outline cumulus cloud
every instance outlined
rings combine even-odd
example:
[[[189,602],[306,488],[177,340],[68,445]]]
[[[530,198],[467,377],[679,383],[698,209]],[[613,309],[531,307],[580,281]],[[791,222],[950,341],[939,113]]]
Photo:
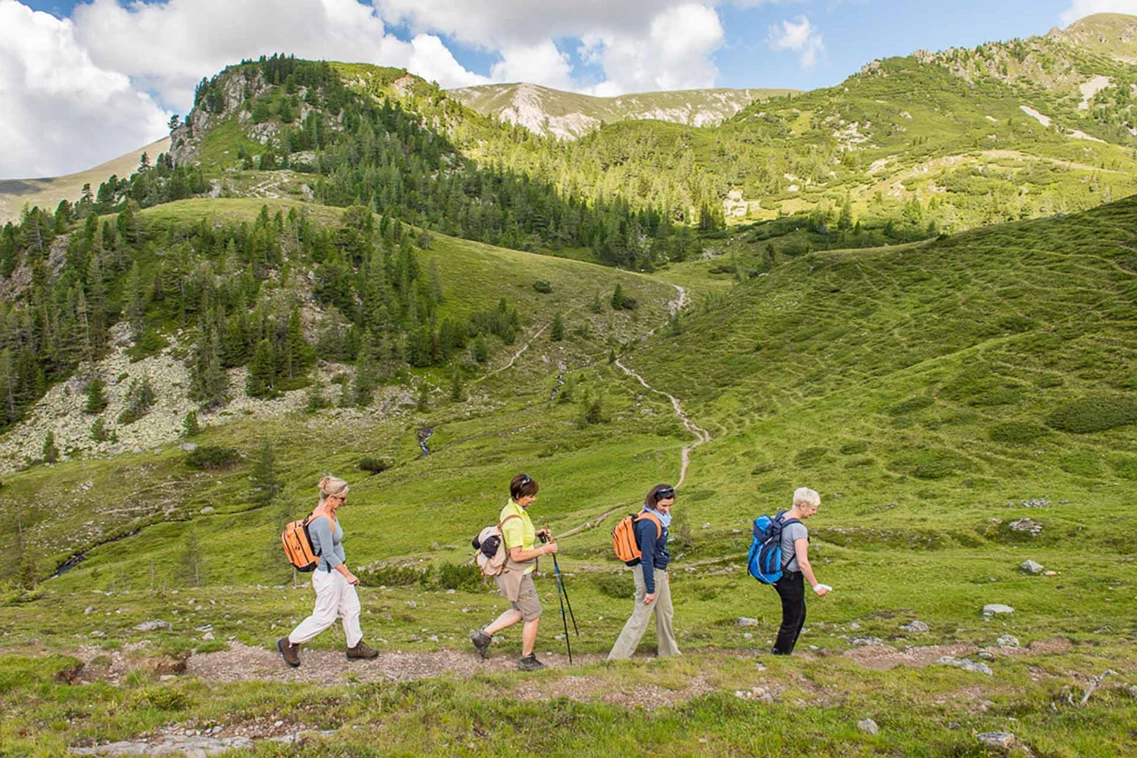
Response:
[[[387,33],[384,22],[372,6],[353,0],[176,0],[147,4],[135,3],[126,8],[114,0],[94,0],[90,4],[77,6],[73,16],[78,38],[98,64],[128,74],[140,88],[157,91],[169,102],[188,108],[196,82],[239,60],[284,52],[307,58],[365,62],[404,67],[446,86],[463,86],[487,81],[463,68],[439,38],[423,34],[407,42]]]
[[[13,0],[0,0],[0,103],[4,104],[0,120],[0,176],[11,178],[58,175],[80,171],[160,138],[165,132],[169,115],[148,95],[133,88],[127,75],[97,65],[78,42],[73,23],[29,8]]]
[[[560,51],[552,40],[546,40],[533,45],[523,45],[505,48],[502,52],[502,59],[492,66],[490,74],[493,81],[506,82],[527,82],[560,89],[572,89],[574,86],[571,63],[568,55]]]
[[[667,9],[653,18],[645,34],[604,33],[584,35],[581,56],[584,61],[601,65],[607,78],[590,90],[597,95],[612,96],[635,91],[699,88],[713,86],[719,72],[709,56],[723,43],[724,31],[715,10],[699,4],[690,3]]]
[[[1098,13],[1117,13],[1137,15],[1137,0],[1073,0],[1071,7],[1062,13],[1059,18],[1063,24],[1069,24],[1086,16]]]
[[[797,56],[801,66],[804,70],[812,69],[825,51],[822,36],[805,16],[800,16],[795,19],[784,21],[769,28],[767,42],[774,51],[793,51]]]

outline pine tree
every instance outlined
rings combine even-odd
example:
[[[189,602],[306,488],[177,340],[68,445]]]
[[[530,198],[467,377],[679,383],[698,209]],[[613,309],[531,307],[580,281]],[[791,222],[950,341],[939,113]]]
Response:
[[[137,343],[143,333],[146,308],[145,292],[142,287],[140,269],[136,260],[132,265],[128,276],[127,287],[127,294],[129,299],[127,309],[127,317],[131,328],[133,340]]]
[[[99,376],[95,376],[88,384],[86,390],[87,399],[82,412],[89,414],[97,414],[102,412],[108,406],[108,400],[105,392],[106,384]]]
[[[373,393],[378,384],[378,366],[371,334],[369,332],[364,335],[356,362],[356,369],[352,389],[352,397],[354,404],[364,407],[370,404]]]
[[[246,391],[249,396],[257,398],[272,398],[275,393],[274,385],[276,372],[275,357],[271,342],[267,339],[262,339],[257,346],[253,359],[249,366],[246,384]]]
[[[457,362],[452,365],[451,374],[450,399],[455,402],[459,402],[464,401],[465,397],[462,385],[460,372]]]
[[[182,570],[182,579],[189,585],[196,588],[200,587],[205,577],[205,573],[201,551],[201,545],[197,534],[196,527],[192,526],[183,535],[181,556]]]
[[[625,304],[625,296],[621,284],[617,283],[610,302],[612,309],[617,310],[623,309]]]
[[[197,411],[190,410],[185,416],[182,423],[183,429],[183,436],[188,437],[192,437],[197,436],[202,431],[198,419]]]
[[[58,462],[60,453],[55,443],[55,437],[53,431],[49,430],[46,435],[43,446],[42,455],[44,462],[51,464]]]
[[[267,506],[273,502],[281,490],[281,486],[275,472],[275,459],[272,444],[268,439],[262,439],[256,461],[250,475],[250,501],[259,506]]]
[[[558,342],[563,340],[565,327],[560,312],[556,312],[552,324],[551,334],[552,340]]]
[[[205,327],[200,334],[192,356],[190,398],[200,403],[203,408],[212,408],[225,404],[228,385],[228,376],[222,366],[220,355],[220,342],[215,331]]]

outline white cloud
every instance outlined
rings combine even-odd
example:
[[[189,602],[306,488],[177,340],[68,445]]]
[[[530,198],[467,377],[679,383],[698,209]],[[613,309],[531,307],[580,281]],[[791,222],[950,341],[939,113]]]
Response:
[[[808,70],[815,66],[819,58],[825,51],[822,36],[805,16],[800,16],[795,19],[786,20],[779,24],[770,27],[767,39],[769,46],[776,51],[791,51],[796,54],[803,69]]]
[[[73,24],[42,12],[35,12],[15,0],[0,0],[0,135],[0,176],[15,178],[59,175],[83,170],[160,138],[165,132],[168,115],[148,95],[133,89],[128,76],[96,65],[77,41]]]
[[[613,33],[584,35],[581,53],[583,60],[602,66],[607,79],[591,89],[595,95],[610,96],[636,91],[686,89],[713,86],[719,72],[709,57],[723,43],[724,31],[715,10],[699,4],[691,3],[668,9],[653,18],[646,34],[623,34]]]
[[[168,102],[187,110],[196,82],[241,59],[284,52],[307,58],[376,63],[409,69],[444,86],[463,86],[487,81],[461,67],[440,39],[423,34],[407,43],[386,32],[384,23],[372,6],[353,0],[176,0],[123,7],[115,0],[94,0],[90,4],[77,6],[73,15],[77,36],[98,64],[130,75],[139,87],[157,91]]]
[[[1063,24],[1069,24],[1086,16],[1098,13],[1117,13],[1137,15],[1137,0],[1073,0],[1071,7],[1062,13],[1059,18]]]
[[[572,77],[571,63],[567,54],[560,51],[552,40],[546,40],[533,45],[525,45],[507,48],[502,51],[502,59],[492,66],[490,74],[493,81],[508,82],[527,82],[560,89],[572,89],[574,85]]]

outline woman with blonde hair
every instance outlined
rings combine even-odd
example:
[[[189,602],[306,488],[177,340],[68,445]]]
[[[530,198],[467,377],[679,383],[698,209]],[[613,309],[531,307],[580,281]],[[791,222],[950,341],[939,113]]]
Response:
[[[342,618],[347,644],[346,655],[348,659],[374,659],[379,653],[363,643],[360,622],[361,605],[356,588],[360,581],[346,566],[343,545],[344,531],[336,512],[347,503],[349,485],[344,480],[326,475],[319,482],[320,501],[307,522],[313,549],[319,560],[312,582],[316,592],[316,602],[312,614],[298,625],[289,635],[277,641],[277,647],[286,662],[293,667],[300,666],[299,647],[336,623],[337,617]]]
[[[807,527],[802,522],[817,513],[821,503],[820,495],[812,489],[800,487],[793,494],[793,503],[791,509],[777,514],[776,518],[782,522],[781,545],[783,568],[782,577],[774,586],[780,598],[782,607],[782,620],[772,652],[776,655],[791,655],[807,617],[803,583],[808,582],[818,597],[824,597],[832,591],[831,587],[817,581],[808,557],[809,540]]]

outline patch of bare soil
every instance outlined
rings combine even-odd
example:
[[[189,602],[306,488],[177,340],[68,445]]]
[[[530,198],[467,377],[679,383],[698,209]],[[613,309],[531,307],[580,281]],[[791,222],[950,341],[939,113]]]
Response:
[[[515,696],[521,700],[545,700],[558,697],[563,697],[582,702],[597,701],[629,708],[637,707],[651,710],[684,702],[716,690],[701,674],[689,680],[681,689],[671,689],[655,684],[631,683],[624,685],[612,682],[610,678],[595,676],[570,676],[553,679],[533,679],[522,684],[515,691]]]
[[[512,653],[491,654],[489,660],[482,661],[475,654],[448,650],[428,652],[382,652],[378,658],[370,661],[348,661],[342,651],[301,650],[302,665],[295,669],[288,667],[277,652],[233,642],[228,651],[192,656],[187,662],[186,673],[208,681],[227,682],[255,679],[263,681],[308,682],[330,686],[355,681],[409,681],[447,675],[469,678],[485,673],[496,673],[516,670],[517,656]],[[540,658],[550,668],[568,667],[567,656],[541,653]],[[586,663],[601,659],[599,655],[576,655],[573,663]]]

